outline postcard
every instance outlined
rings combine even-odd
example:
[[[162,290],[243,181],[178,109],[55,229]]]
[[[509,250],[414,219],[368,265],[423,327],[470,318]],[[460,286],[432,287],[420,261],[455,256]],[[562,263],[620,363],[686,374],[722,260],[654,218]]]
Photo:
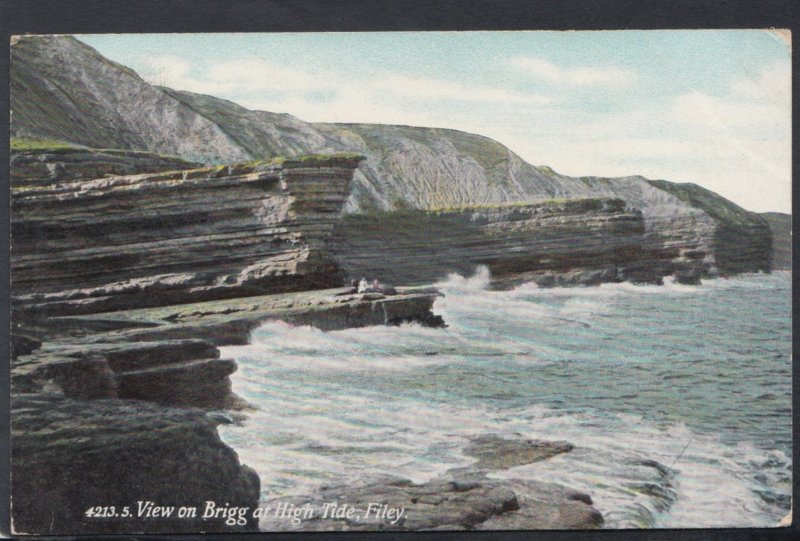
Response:
[[[10,40],[12,336],[11,403],[11,519],[15,535],[137,534],[142,533],[487,530],[778,527],[792,521],[791,100],[791,34],[781,29],[664,31],[521,31],[18,35]]]

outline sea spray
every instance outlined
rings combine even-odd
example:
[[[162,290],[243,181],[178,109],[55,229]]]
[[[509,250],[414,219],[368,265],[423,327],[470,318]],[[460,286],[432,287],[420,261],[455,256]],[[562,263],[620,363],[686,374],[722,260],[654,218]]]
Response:
[[[433,308],[449,324],[445,330],[412,325],[327,331],[270,321],[254,333],[250,346],[226,348],[225,355],[236,357],[240,370],[233,375],[234,391],[258,407],[242,424],[219,427],[223,436],[261,476],[264,498],[310,494],[321,485],[354,483],[389,473],[421,483],[474,460],[461,452],[473,437],[484,434],[571,441],[575,450],[541,462],[489,474],[494,477],[555,482],[589,493],[610,527],[772,526],[788,511],[791,488],[791,362],[790,273],[779,273],[706,281],[701,286],[608,284],[597,287],[541,289],[529,283],[510,291],[488,291],[489,272],[481,268],[471,277],[452,275],[436,285],[445,293]]]

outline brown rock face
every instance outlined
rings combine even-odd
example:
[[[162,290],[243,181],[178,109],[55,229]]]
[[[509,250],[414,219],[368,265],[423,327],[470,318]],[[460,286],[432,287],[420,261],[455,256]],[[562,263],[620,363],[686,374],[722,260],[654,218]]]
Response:
[[[228,166],[30,186],[18,183],[12,191],[12,280],[17,304],[49,315],[86,313],[335,286],[342,282],[336,266],[322,250],[341,211],[358,158],[331,158],[318,160],[288,161],[280,164]]]

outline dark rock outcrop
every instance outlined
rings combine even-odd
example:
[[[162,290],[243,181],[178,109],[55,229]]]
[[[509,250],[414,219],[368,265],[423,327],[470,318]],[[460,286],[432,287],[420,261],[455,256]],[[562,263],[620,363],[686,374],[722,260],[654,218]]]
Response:
[[[493,479],[486,476],[488,472],[536,462],[573,450],[570,443],[511,439],[489,434],[477,437],[464,449],[465,454],[479,458],[475,465],[451,470],[425,483],[418,483],[391,476],[369,479],[345,486],[325,486],[311,496],[282,498],[265,502],[261,506],[279,510],[281,504],[310,510],[293,521],[286,514],[274,512],[265,514],[261,524],[267,530],[317,531],[368,530],[582,529],[595,528],[603,524],[603,516],[593,507],[590,495],[558,485],[533,481]],[[353,509],[350,516],[338,516],[330,509],[331,502],[339,502]],[[394,514],[370,512],[371,506],[391,509]]]
[[[773,237],[773,242],[772,259],[773,269],[780,270],[791,270],[792,266],[792,216],[788,214],[773,212],[761,213],[761,215],[767,222]]]
[[[337,226],[329,242],[329,248],[338,264],[348,275],[375,277],[388,283],[411,284],[429,283],[441,279],[449,272],[471,274],[478,265],[487,265],[496,284],[510,285],[524,281],[535,281],[543,285],[565,285],[570,280],[584,285],[625,280],[629,268],[652,268],[652,257],[664,257],[658,250],[643,251],[645,226],[641,213],[627,208],[623,201],[612,199],[588,199],[433,211],[412,210],[373,214],[345,216]]]
[[[359,158],[351,156],[317,158],[312,157],[265,164],[247,164],[39,185],[17,184],[12,188],[12,283],[16,305],[51,315],[95,312],[336,286],[343,280],[323,250],[349,192],[349,183]]]
[[[294,525],[285,517],[269,518],[261,524],[267,530],[313,531],[420,530],[592,529],[602,525],[604,519],[598,511],[584,501],[589,496],[547,483],[523,482],[528,492],[536,495],[522,497],[505,482],[474,474],[470,475],[461,474],[444,476],[422,484],[416,484],[408,480],[392,477],[344,487],[326,487],[310,498],[289,498],[267,502],[274,507],[283,502],[312,509],[313,517]],[[362,511],[349,518],[324,518],[325,504],[320,502],[344,502]],[[365,512],[371,503],[385,505],[394,510],[403,510],[403,515],[394,523],[385,517],[367,516]]]
[[[567,442],[554,442],[537,440],[507,439],[493,434],[489,434],[474,439],[464,450],[464,454],[478,458],[475,468],[482,470],[495,470],[506,469],[547,459],[554,456],[571,451],[575,447]]]
[[[11,179],[13,184],[28,186],[81,179],[94,179],[102,177],[162,172],[171,170],[196,168],[202,165],[184,160],[152,153],[127,150],[104,150],[63,146],[54,148],[12,149],[11,164]]]
[[[417,318],[421,323],[441,322],[430,312],[436,293],[423,292],[368,299],[343,289],[220,301],[38,320],[20,316],[14,336],[35,336],[17,347],[12,361],[12,458],[14,477],[12,488],[14,532],[42,535],[57,534],[145,533],[256,530],[257,522],[251,515],[259,500],[259,479],[251,469],[239,463],[235,452],[221,442],[214,427],[224,416],[203,413],[218,408],[242,409],[250,406],[231,392],[230,374],[237,368],[233,360],[221,358],[215,343],[246,343],[251,329],[269,319],[298,320],[332,328],[356,325],[390,324]],[[88,508],[114,506],[119,513],[128,505],[134,513],[139,501],[149,501],[161,506],[198,506],[198,519],[157,520],[138,517],[85,517]],[[206,501],[249,509],[246,522],[225,523],[225,519],[203,520],[201,514]]]
[[[15,394],[12,405],[12,511],[13,531],[18,534],[48,535],[225,531],[255,530],[256,524],[251,516],[242,524],[225,524],[225,518],[202,520],[205,501],[252,509],[258,505],[260,482],[254,470],[240,464],[235,453],[218,438],[215,421],[199,410],[165,408],[139,401],[121,400],[73,400],[43,395]],[[175,508],[171,517],[151,518],[139,516],[138,501]],[[115,516],[105,518],[85,515],[90,508],[114,506]],[[197,518],[177,518],[177,509],[181,506],[198,507]],[[131,517],[124,517],[126,506]]]

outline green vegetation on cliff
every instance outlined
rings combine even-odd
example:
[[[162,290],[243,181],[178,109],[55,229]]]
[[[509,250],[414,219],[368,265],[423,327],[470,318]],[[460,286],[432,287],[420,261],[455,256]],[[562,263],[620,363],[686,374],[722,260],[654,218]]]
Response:
[[[671,194],[694,207],[701,209],[716,220],[731,226],[760,224],[765,225],[765,221],[762,217],[741,207],[717,194],[696,184],[690,183],[675,183],[662,180],[646,180],[652,185]]]
[[[10,148],[11,152],[29,152],[36,151],[57,152],[80,149],[81,148],[73,144],[58,140],[52,139],[28,137],[12,137],[10,141]]]

